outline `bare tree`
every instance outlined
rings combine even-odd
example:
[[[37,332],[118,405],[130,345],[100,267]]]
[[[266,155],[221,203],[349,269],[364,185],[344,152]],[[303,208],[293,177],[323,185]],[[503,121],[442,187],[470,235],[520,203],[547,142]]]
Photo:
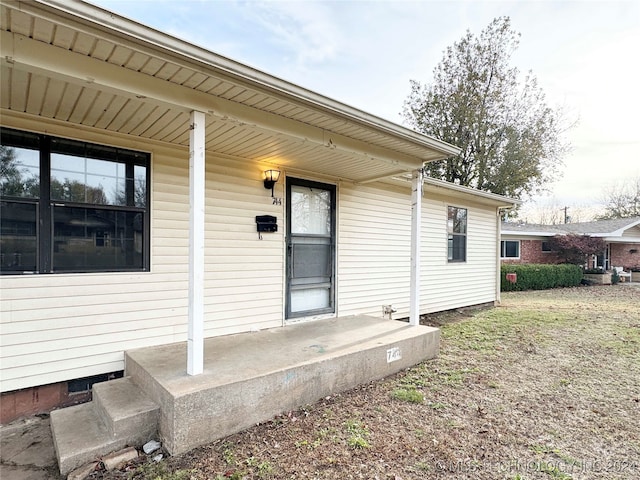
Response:
[[[628,218],[629,217],[640,216],[640,176],[634,179],[630,179],[607,187],[604,191],[602,200],[605,206],[605,213],[599,216],[598,219]]]

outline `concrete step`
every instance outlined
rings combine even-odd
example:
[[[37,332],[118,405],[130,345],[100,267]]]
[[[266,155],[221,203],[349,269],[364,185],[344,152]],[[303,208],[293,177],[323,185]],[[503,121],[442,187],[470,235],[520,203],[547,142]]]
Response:
[[[120,379],[99,383],[93,385],[93,401],[96,411],[103,421],[112,437],[120,437],[127,438],[131,445],[141,445],[155,436],[159,417],[159,407],[145,395],[139,387],[128,376]]]
[[[107,454],[128,446],[139,446],[156,437],[160,409],[127,377],[93,385],[93,401],[88,403],[53,411],[50,420],[55,449],[61,474],[66,475],[73,470],[89,462],[94,461]]]
[[[121,439],[115,438],[110,435],[107,428],[98,415],[92,402],[52,411],[50,418],[53,440],[60,471],[62,475],[66,475],[76,468],[92,461],[106,454],[124,447],[127,443]]]

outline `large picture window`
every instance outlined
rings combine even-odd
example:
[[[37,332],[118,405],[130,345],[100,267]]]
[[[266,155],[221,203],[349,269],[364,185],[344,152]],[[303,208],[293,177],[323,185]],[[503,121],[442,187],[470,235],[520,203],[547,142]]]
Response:
[[[149,270],[149,155],[145,153],[2,128],[0,134],[0,270],[2,274],[75,272],[142,271]]]
[[[509,258],[516,259],[520,257],[520,242],[516,240],[509,240],[505,241],[501,241],[500,245],[501,249],[501,258]]]
[[[467,219],[467,209],[458,207],[448,206],[448,213],[447,227],[448,237],[448,262],[462,262],[466,261]]]

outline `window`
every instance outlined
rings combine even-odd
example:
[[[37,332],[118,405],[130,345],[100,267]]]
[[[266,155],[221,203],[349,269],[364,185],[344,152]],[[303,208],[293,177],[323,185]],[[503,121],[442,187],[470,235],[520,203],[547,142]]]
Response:
[[[448,230],[448,262],[462,262],[466,261],[466,246],[467,224],[467,209],[449,206],[448,211],[447,232]]]
[[[541,244],[541,251],[544,252],[551,252],[552,250],[550,246],[550,243],[546,241],[542,241]]]
[[[130,271],[149,271],[149,154],[2,128],[0,134],[0,273],[35,273]]]
[[[500,241],[501,253],[501,258],[520,258],[520,242],[516,240],[516,241]]]

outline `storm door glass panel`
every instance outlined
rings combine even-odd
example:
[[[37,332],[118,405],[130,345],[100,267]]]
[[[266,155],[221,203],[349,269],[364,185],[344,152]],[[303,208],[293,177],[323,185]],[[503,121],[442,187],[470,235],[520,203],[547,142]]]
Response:
[[[23,203],[3,200],[0,204],[0,271],[4,273],[33,272],[37,270],[37,205],[33,203]]]
[[[53,206],[53,247],[52,262],[54,271],[106,271],[139,270],[143,268],[142,246],[143,242],[143,213],[117,210]]]
[[[288,263],[288,318],[320,313],[334,312],[334,233],[333,218],[335,193],[332,186],[301,181],[296,185],[292,179],[289,186]]]
[[[291,188],[291,234],[306,234],[331,235],[331,191],[293,185]]]

